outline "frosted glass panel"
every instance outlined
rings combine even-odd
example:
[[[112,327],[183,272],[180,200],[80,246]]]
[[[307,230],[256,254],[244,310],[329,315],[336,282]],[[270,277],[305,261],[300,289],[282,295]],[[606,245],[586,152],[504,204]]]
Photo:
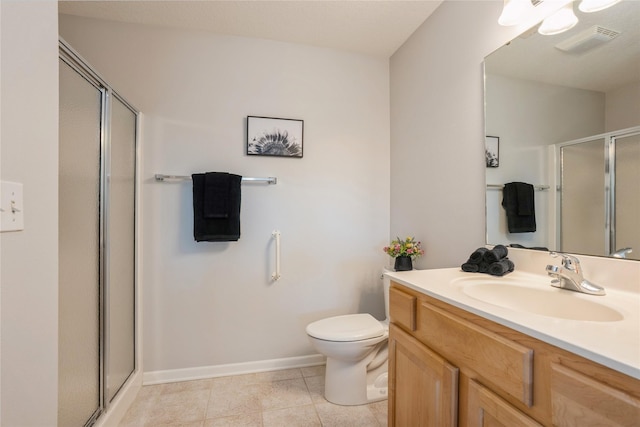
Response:
[[[59,403],[58,426],[83,426],[100,407],[100,312],[99,223],[101,91],[87,81],[65,63],[60,60],[59,135]],[[32,384],[35,393],[38,384]]]
[[[640,134],[616,139],[616,190],[615,219],[616,229],[614,250],[630,247],[634,250],[626,258],[640,260]]]
[[[135,366],[134,340],[135,266],[135,153],[136,115],[117,99],[113,96],[111,115],[111,136],[110,159],[111,171],[109,180],[108,235],[108,258],[109,262],[108,273],[108,320],[107,373],[107,399],[110,401],[133,371]]]
[[[606,255],[605,236],[605,158],[604,139],[599,139],[593,141],[562,147],[561,204],[561,251],[581,254]]]

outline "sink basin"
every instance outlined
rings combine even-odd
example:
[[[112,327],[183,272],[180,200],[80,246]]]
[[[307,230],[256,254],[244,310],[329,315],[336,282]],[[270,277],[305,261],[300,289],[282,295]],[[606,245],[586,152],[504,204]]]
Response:
[[[497,278],[474,277],[456,280],[454,284],[460,286],[462,292],[469,297],[486,303],[516,311],[525,312],[543,316],[580,321],[611,322],[621,321],[625,318],[620,312],[599,302],[598,299],[604,297],[586,295],[571,291],[556,288],[544,283]]]

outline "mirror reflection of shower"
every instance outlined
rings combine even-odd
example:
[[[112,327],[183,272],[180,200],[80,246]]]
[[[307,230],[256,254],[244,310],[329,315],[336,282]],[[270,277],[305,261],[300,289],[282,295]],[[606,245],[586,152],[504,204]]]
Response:
[[[559,157],[559,179],[557,231],[557,237],[561,251],[568,252],[621,257],[640,260],[640,163],[640,126],[619,131],[562,143],[556,145],[556,152]]]

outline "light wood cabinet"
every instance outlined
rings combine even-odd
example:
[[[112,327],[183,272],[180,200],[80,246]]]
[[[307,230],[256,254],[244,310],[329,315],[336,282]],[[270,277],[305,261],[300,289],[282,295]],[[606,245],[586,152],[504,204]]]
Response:
[[[451,427],[457,426],[458,398],[458,369],[396,326],[392,325],[393,337],[389,343],[389,350],[394,362],[390,367],[389,375],[394,388],[391,400],[393,419],[390,425],[407,426],[428,426]]]
[[[516,409],[486,388],[470,379],[469,386],[468,427],[541,427],[540,424]]]
[[[615,426],[640,427],[640,381],[509,328],[393,282],[390,292],[389,383],[389,426],[406,427],[476,426],[489,427],[525,427],[542,426],[575,427]]]
[[[640,399],[634,397],[588,376],[558,364],[552,363],[551,368],[552,373],[551,378],[552,416],[553,424],[560,426],[605,426],[609,427],[640,426]]]

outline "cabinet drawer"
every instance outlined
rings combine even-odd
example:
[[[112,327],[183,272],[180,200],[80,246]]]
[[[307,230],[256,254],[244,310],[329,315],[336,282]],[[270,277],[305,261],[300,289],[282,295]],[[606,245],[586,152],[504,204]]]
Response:
[[[551,382],[552,416],[553,425],[562,426],[588,427],[593,426],[636,426],[640,424],[640,400],[634,397],[559,364],[551,363]]]
[[[528,406],[532,407],[533,393],[532,387],[533,375],[533,350],[514,342],[441,309],[426,302],[422,302],[419,309],[419,337],[427,345],[458,366],[467,366],[478,375],[494,385],[496,390],[501,390]]]
[[[542,425],[527,416],[510,405],[486,388],[470,379],[469,389],[468,412],[469,421],[467,427],[542,427]]]
[[[395,323],[405,328],[410,331],[415,331],[417,326],[416,319],[416,312],[417,298],[392,286],[389,292],[389,307],[391,322]]]

